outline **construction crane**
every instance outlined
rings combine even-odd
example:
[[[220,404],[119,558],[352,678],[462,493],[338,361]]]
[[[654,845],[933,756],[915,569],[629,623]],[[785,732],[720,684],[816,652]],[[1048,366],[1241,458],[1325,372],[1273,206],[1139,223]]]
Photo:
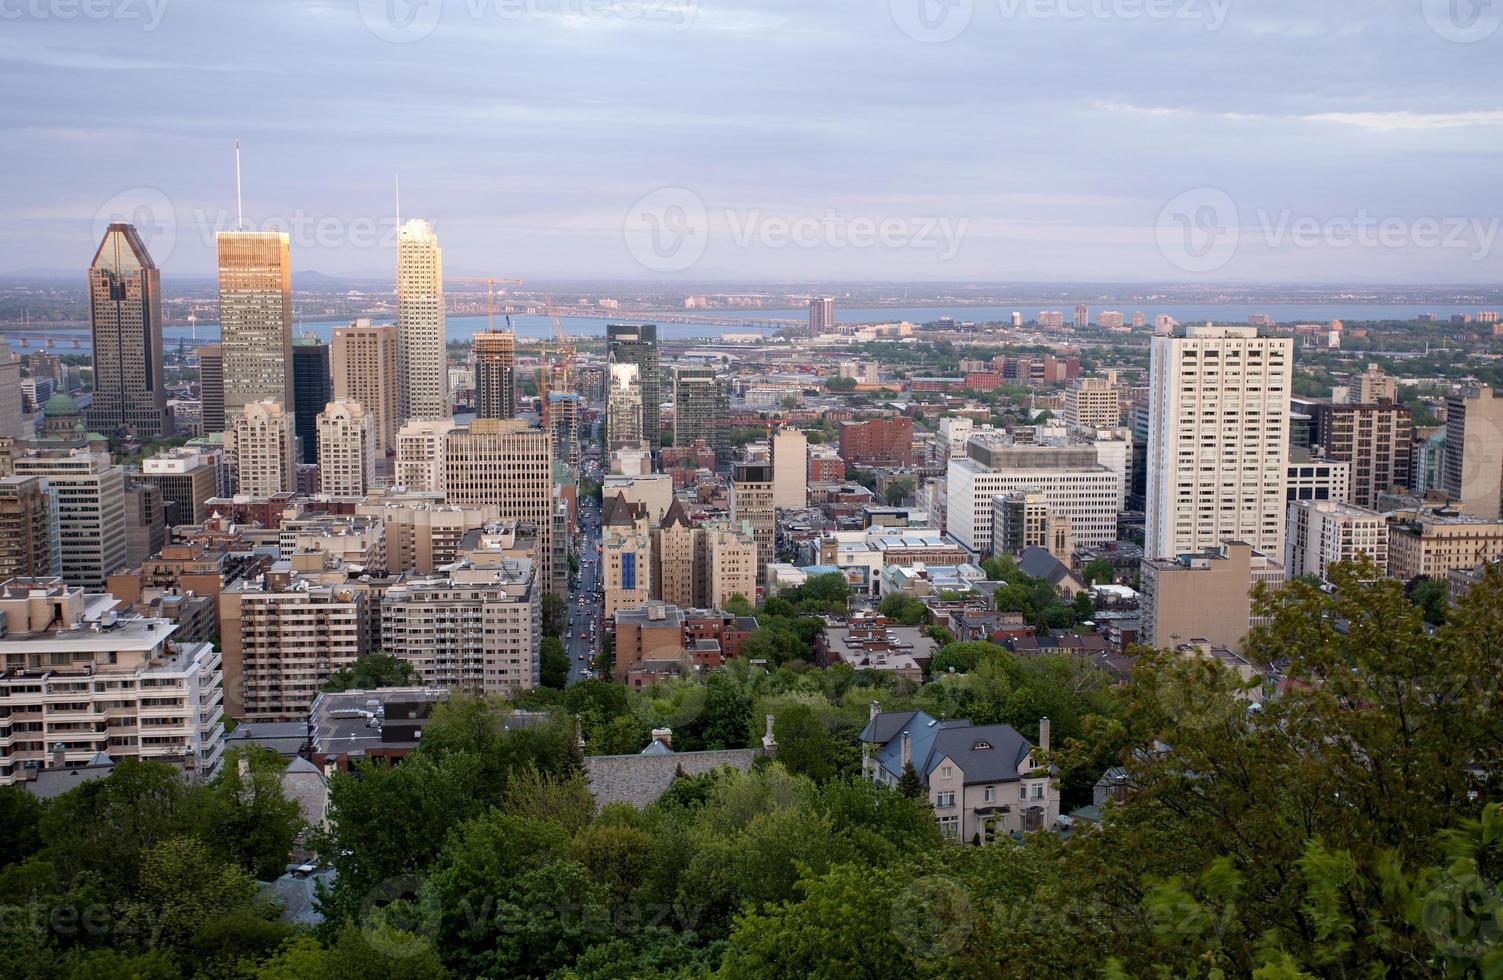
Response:
[[[459,277],[445,276],[445,282],[470,283],[477,284],[484,283],[487,287],[487,332],[494,332],[494,325],[493,321],[496,292],[495,288],[496,284],[521,286],[525,282],[519,279],[492,277]]]

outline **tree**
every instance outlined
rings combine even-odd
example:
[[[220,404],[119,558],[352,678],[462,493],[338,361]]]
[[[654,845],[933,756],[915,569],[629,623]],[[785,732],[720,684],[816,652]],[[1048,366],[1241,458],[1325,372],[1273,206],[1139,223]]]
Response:
[[[563,596],[553,592],[545,592],[542,597],[541,606],[544,636],[561,637],[565,632],[568,610],[567,602]]]
[[[339,692],[351,690],[371,690],[384,687],[406,686],[413,683],[415,675],[411,662],[380,652],[373,652],[357,659],[353,665],[333,672],[322,688],[326,692]]]
[[[888,481],[883,493],[884,499],[889,506],[898,506],[914,492],[914,481],[907,477],[897,477]]]
[[[878,612],[888,619],[902,625],[915,626],[926,622],[928,618],[928,607],[916,597],[900,593],[891,593],[878,604]]]
[[[222,770],[206,788],[196,816],[197,836],[214,843],[227,859],[259,879],[272,881],[283,873],[295,838],[303,828],[303,816],[298,803],[283,796],[281,780],[286,763],[274,750],[249,747],[225,753]],[[242,759],[247,767],[244,775],[239,771]]]
[[[923,799],[926,795],[924,786],[911,761],[904,763],[896,788],[899,793],[910,799]]]
[[[826,386],[829,390],[839,392],[848,392],[853,390],[857,387],[857,382],[854,378],[838,377],[831,377],[826,381]]]
[[[1448,599],[1448,584],[1442,579],[1421,576],[1412,579],[1406,587],[1406,593],[1411,601],[1423,611],[1425,621],[1433,625],[1445,624]]]
[[[1075,595],[1071,608],[1071,613],[1076,622],[1082,622],[1090,620],[1095,614],[1095,608],[1093,600],[1088,592],[1082,591]]]
[[[22,861],[39,849],[42,843],[39,828],[42,811],[41,802],[33,793],[18,785],[0,787],[0,867]]]
[[[1103,558],[1097,558],[1088,563],[1083,571],[1083,581],[1087,586],[1099,584],[1111,584],[1115,579],[1115,570],[1110,561]]]
[[[818,782],[831,778],[836,773],[831,758],[833,745],[827,728],[811,707],[805,704],[793,704],[776,712],[774,718],[774,736],[777,743],[777,758],[790,772],[809,776]]]
[[[570,669],[570,663],[562,642],[557,636],[548,635],[542,638],[540,645],[540,682],[544,687],[560,690],[566,688]]]

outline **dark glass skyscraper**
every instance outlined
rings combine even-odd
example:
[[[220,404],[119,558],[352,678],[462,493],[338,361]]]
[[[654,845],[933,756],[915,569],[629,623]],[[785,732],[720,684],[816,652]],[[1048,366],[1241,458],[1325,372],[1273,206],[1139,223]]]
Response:
[[[160,274],[133,224],[113,223],[109,225],[89,270],[94,388],[88,415],[89,426],[107,434],[127,430],[141,436],[172,436],[171,419],[167,411],[163,363]]]
[[[296,433],[300,443],[299,460],[306,464],[314,464],[318,462],[317,441],[317,417],[333,398],[330,364],[330,349],[313,334],[306,334],[293,341],[294,408]]]
[[[656,450],[659,440],[659,419],[661,400],[661,374],[656,324],[607,324],[608,354],[613,355],[616,363],[632,363],[637,365],[641,396],[642,424],[641,428],[642,438]]]

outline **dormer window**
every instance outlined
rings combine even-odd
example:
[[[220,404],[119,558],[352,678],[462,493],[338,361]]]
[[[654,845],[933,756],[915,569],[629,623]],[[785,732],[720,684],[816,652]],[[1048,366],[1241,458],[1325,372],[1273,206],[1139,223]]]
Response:
[[[972,747],[972,751],[985,750],[993,749],[993,747],[990,743],[983,740],[977,740]]]

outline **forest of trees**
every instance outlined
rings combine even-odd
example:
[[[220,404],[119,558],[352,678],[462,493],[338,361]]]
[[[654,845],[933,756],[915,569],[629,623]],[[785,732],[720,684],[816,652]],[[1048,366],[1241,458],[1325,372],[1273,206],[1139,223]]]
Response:
[[[1398,584],[1359,567],[1337,567],[1332,594],[1302,580],[1258,599],[1269,620],[1245,644],[1250,659],[1284,666],[1277,693],[1253,708],[1247,683],[1212,660],[1144,651],[1124,686],[1067,658],[1018,659],[988,644],[954,644],[941,680],[921,685],[791,660],[767,673],[736,664],[709,677],[636,693],[599,681],[532,693],[514,705],[456,693],[435,712],[416,751],[396,765],[367,764],[332,777],[329,825],[305,840],[337,874],[319,902],[322,926],[285,925],[255,884],[281,872],[298,832],[297,809],[278,792],[281,759],[257,752],[243,777],[233,755],[213,783],[191,785],[166,766],[130,762],[47,803],[16,787],[0,788],[0,941],[10,977],[498,977],[1109,977],[1496,976],[1503,967],[1498,876],[1503,867],[1503,815],[1496,804],[1503,757],[1503,577],[1495,569],[1432,629]],[[857,736],[871,701],[952,718],[1008,722],[1033,739],[1038,716],[1049,715],[1067,810],[1085,801],[1104,768],[1120,765],[1127,802],[1106,804],[1099,821],[980,847],[940,839],[927,802],[861,780]],[[585,754],[638,751],[655,725],[672,726],[675,750],[756,745],[764,714],[774,715],[777,755],[751,769],[679,778],[653,806],[596,808],[582,773]],[[499,722],[518,707],[548,713],[543,723],[507,730]]]

